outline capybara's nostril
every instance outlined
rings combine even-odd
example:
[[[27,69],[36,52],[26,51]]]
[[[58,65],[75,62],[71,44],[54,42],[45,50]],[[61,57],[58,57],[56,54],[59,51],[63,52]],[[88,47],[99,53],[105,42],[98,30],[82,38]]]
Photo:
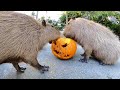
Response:
[[[49,44],[53,43],[52,42],[52,41],[53,40],[49,41]]]

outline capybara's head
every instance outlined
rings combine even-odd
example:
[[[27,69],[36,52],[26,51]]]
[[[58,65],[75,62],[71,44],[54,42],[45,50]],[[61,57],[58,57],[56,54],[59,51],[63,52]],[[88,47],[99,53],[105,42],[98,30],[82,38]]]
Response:
[[[75,37],[74,30],[74,26],[72,25],[76,24],[73,22],[75,22],[75,18],[71,18],[73,19],[70,19],[67,25],[65,26],[63,34],[66,38],[69,38],[74,39]]]
[[[45,22],[47,21],[43,20],[42,21],[42,27],[44,28],[43,31],[44,29],[44,34],[45,36],[43,38],[47,39],[50,44],[52,41],[58,40],[56,39],[60,38],[60,34],[59,30],[56,29],[51,25]]]

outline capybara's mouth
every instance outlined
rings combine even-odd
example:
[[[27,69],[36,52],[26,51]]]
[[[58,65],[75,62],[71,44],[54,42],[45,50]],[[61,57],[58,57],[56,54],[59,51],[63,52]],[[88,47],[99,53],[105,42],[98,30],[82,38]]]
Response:
[[[67,38],[71,38],[71,36],[69,35],[63,35]]]
[[[77,40],[74,35],[74,37],[73,37],[69,35],[64,36],[67,38],[70,38],[74,40],[74,41],[78,41]]]
[[[49,44],[53,43],[52,42],[52,41],[53,40],[49,41]]]
[[[56,44],[57,39],[49,41],[49,44],[53,43],[52,42]]]

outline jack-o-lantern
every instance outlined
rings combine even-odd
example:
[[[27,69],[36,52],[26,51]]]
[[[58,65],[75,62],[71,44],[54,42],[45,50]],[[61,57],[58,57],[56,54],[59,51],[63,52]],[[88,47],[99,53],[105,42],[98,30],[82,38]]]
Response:
[[[66,60],[72,58],[75,54],[77,49],[77,45],[75,41],[69,38],[60,38],[54,42],[52,42],[51,49],[52,49],[52,53],[57,57],[63,60]]]

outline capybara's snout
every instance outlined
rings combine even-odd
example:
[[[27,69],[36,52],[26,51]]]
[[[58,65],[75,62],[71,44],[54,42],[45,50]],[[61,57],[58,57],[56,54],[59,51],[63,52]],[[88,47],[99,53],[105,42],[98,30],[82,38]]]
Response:
[[[49,41],[49,44],[53,43],[52,42],[52,41],[53,40]]]
[[[57,43],[55,42],[59,39],[57,37],[57,39],[49,41],[49,44],[53,43],[51,42],[55,43]]]

